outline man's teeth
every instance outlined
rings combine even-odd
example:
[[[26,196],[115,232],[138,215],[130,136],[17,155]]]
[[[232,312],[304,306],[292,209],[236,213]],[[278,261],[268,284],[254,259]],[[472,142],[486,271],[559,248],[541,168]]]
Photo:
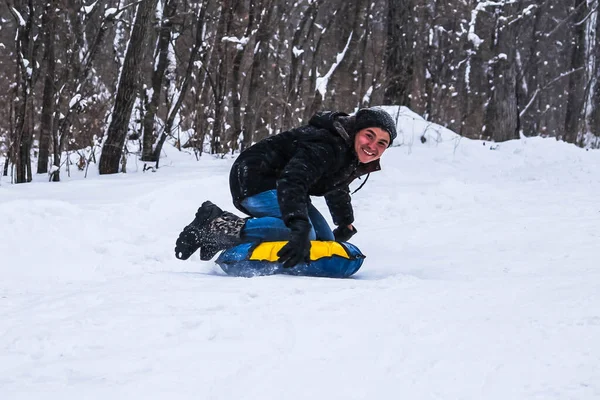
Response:
[[[367,155],[372,156],[375,154],[373,153],[371,153],[367,151],[364,149],[362,149]]]

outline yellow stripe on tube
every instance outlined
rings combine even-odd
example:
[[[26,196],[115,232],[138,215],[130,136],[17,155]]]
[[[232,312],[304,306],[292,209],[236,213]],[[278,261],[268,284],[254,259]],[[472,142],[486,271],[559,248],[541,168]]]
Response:
[[[315,261],[321,258],[336,255],[348,259],[350,258],[344,247],[337,242],[333,241],[311,241],[311,246],[310,257],[311,261]],[[285,241],[278,241],[274,242],[264,242],[258,245],[252,252],[248,260],[263,261],[269,261],[274,262],[278,260],[277,252],[288,242]]]

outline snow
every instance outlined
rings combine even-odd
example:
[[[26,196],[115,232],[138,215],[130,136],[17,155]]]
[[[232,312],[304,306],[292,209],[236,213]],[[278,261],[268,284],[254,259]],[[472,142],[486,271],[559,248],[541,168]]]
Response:
[[[324,100],[327,92],[327,87],[329,80],[333,74],[338,65],[340,64],[343,59],[350,44],[353,33],[352,31],[348,38],[345,48],[341,52],[336,55],[336,61],[332,65],[327,73],[323,76],[319,76],[317,71],[316,86],[315,90],[320,93]]]
[[[293,55],[297,58],[298,57],[304,53],[304,50],[302,49],[300,49],[295,46],[294,46],[292,50]]]
[[[367,90],[362,100],[362,104],[369,104],[373,90],[373,86],[370,86]]]
[[[250,38],[248,37],[244,37],[238,38],[234,36],[227,36],[222,38],[222,42],[226,42],[233,43],[240,45],[241,46],[237,48],[239,49],[243,49],[243,45],[244,47],[248,42]]]
[[[26,22],[22,15],[21,14],[16,8],[12,7],[11,6],[12,11],[19,21],[19,25],[20,27],[24,27],[26,26]]]
[[[69,105],[69,109],[71,109],[80,102],[81,98],[82,97],[80,93],[78,93],[70,100]]]
[[[161,21],[163,17],[163,12],[164,12],[163,8],[163,4],[162,1],[157,1],[155,12],[155,17],[157,21]],[[163,22],[164,24],[164,21]]]
[[[110,7],[112,8],[107,8],[105,11],[105,15],[104,13],[105,18],[114,17],[116,18],[117,16],[116,15],[118,11],[118,9],[116,8],[114,8]]]
[[[248,279],[225,276],[213,262],[200,262],[196,255],[184,263],[173,256],[174,240],[203,200],[209,199],[234,212],[228,191],[228,172],[234,157],[195,156],[168,148],[157,173],[142,173],[143,164],[130,157],[129,173],[99,177],[93,165],[86,180],[73,166],[70,181],[49,184],[45,175],[36,175],[32,184],[10,185],[4,177],[0,184],[0,399],[104,399],[109,398],[284,399],[597,399],[600,395],[600,275],[597,258],[600,239],[600,151],[587,151],[553,139],[529,138],[497,144],[465,139],[444,128],[427,122],[406,108],[386,107],[398,121],[398,139],[382,158],[383,170],[372,175],[367,185],[353,196],[358,233],[352,240],[368,257],[353,279],[342,280],[276,276]],[[319,198],[314,204],[325,212],[325,203]]]
[[[475,48],[477,50],[483,41],[475,32],[475,27],[477,19],[478,14],[481,9],[481,4],[483,3],[478,3],[475,9],[471,10],[471,20],[469,23],[469,28],[467,37],[468,41],[472,42]]]
[[[91,5],[85,6],[87,5],[82,5],[81,10],[84,14],[89,15],[93,10],[98,2],[99,1],[95,1],[90,4]]]
[[[536,4],[532,4],[525,8],[522,13],[524,15],[529,15],[535,11],[533,10],[539,6]]]
[[[176,77],[177,59],[175,51],[175,40],[176,40],[175,36],[168,46],[167,58],[166,77],[168,81],[167,92],[167,97],[169,100],[170,105],[169,116],[173,113],[177,102],[180,95],[180,91],[176,85]]]

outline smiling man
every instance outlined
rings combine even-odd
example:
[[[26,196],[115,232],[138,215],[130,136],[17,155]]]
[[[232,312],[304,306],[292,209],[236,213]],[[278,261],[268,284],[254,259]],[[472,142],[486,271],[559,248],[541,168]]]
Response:
[[[356,233],[349,184],[357,178],[380,169],[379,159],[396,137],[396,125],[391,116],[381,108],[373,107],[361,109],[353,116],[340,112],[321,112],[312,117],[309,124],[265,138],[242,152],[232,166],[230,177],[230,187],[235,207],[252,217],[243,219],[221,209],[209,201],[204,202],[196,214],[196,218],[182,232],[177,240],[175,250],[176,258],[187,259],[199,248],[201,260],[209,260],[219,251],[246,241],[289,241],[278,253],[280,262],[287,268],[309,259],[311,240],[327,240],[347,241]],[[324,196],[336,228],[332,231],[323,216],[311,203],[310,196]]]

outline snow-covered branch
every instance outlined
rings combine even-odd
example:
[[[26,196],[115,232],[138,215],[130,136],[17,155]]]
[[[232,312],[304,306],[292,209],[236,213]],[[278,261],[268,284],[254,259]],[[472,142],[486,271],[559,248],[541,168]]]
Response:
[[[517,0],[509,0],[507,1],[480,1],[476,6],[471,12],[471,19],[469,25],[467,40],[473,43],[474,47],[477,49],[483,43],[483,39],[480,38],[475,32],[476,25],[477,19],[479,12],[483,11],[488,7],[500,7],[511,4],[517,3]]]
[[[327,73],[323,76],[317,76],[316,83],[316,91],[320,93],[324,100],[326,94],[328,82],[330,78],[333,74],[338,65],[340,64],[344,57],[349,47],[353,33],[351,32],[348,38],[346,45],[342,51],[342,52],[337,54],[336,60]]]
[[[529,102],[528,103],[519,114],[519,116],[521,119],[531,106],[539,93],[550,87],[555,83],[562,79],[580,71],[584,70],[584,66],[561,74],[549,82],[541,88],[536,89]]]

